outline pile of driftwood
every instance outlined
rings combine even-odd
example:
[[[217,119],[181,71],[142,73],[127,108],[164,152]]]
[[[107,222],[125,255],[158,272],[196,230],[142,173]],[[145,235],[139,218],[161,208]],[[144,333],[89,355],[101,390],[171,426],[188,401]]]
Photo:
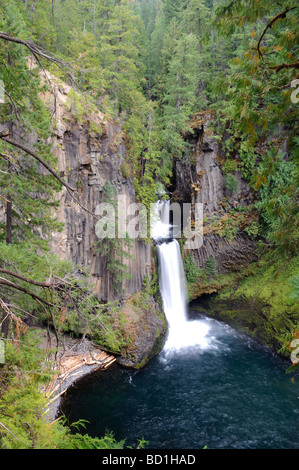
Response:
[[[61,348],[56,357],[53,380],[49,383],[44,391],[46,396],[49,400],[47,405],[49,406],[62,395],[63,395],[71,384],[82,375],[88,372],[87,368],[90,368],[90,371],[94,371],[99,369],[103,370],[108,368],[111,364],[115,362],[116,358],[112,355],[100,349],[85,339],[70,341],[68,345]]]

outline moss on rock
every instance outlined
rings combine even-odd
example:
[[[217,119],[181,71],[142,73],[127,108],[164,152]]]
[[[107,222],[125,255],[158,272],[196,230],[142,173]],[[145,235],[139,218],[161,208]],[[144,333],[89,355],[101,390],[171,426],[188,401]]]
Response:
[[[299,310],[298,295],[292,281],[298,274],[299,263],[297,258],[286,260],[279,259],[275,262],[269,258],[264,257],[257,263],[252,264],[241,279],[234,278],[234,283],[230,282],[214,296],[210,300],[206,308],[200,307],[200,310],[205,310],[207,314],[225,322],[248,334],[282,355],[288,357],[291,352],[288,345],[294,333],[299,327]]]
[[[146,292],[142,291],[128,297],[121,310],[124,320],[123,326],[124,332],[124,336],[127,346],[122,349],[121,356],[117,359],[121,365],[138,369],[143,367],[156,355],[160,352],[163,347],[165,337],[167,330],[167,322],[163,312],[153,297]]]

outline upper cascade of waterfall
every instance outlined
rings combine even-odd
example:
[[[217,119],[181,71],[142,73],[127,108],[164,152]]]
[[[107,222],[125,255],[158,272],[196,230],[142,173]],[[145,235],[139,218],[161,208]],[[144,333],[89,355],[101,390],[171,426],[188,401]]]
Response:
[[[158,200],[155,206],[155,211],[152,215],[152,220],[151,231],[152,237],[156,243],[161,243],[165,241],[168,241],[172,239],[171,230],[172,232],[172,227],[169,221],[169,212],[170,200]]]
[[[156,212],[154,215],[154,222],[152,225],[152,237],[156,241],[160,272],[159,280],[164,312],[166,316],[169,326],[168,338],[163,350],[176,350],[193,346],[198,345],[205,349],[208,345],[206,335],[209,329],[206,323],[199,321],[188,321],[187,314],[187,285],[180,248],[178,241],[172,238],[172,226],[169,222],[169,201],[158,201],[156,205]]]

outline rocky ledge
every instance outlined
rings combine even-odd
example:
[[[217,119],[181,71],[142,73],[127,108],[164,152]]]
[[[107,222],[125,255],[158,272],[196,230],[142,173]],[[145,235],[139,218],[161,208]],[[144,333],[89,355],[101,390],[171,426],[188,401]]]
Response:
[[[163,312],[160,306],[154,298],[146,295],[142,292],[140,292],[128,297],[121,311],[124,318],[124,338],[128,345],[122,349],[121,356],[116,359],[121,365],[138,369],[143,367],[155,356],[162,350],[167,332],[167,321]]]

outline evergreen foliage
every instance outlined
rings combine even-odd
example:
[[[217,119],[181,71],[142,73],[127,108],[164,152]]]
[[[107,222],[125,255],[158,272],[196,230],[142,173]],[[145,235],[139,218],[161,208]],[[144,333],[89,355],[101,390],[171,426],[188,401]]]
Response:
[[[231,193],[235,193],[237,191],[238,185],[238,181],[236,177],[232,174],[230,173],[224,177],[225,187],[230,190]]]
[[[75,423],[71,426],[65,426],[63,420],[50,423],[46,416],[48,404],[42,389],[53,376],[49,362],[45,362],[45,355],[38,346],[38,336],[32,331],[22,338],[18,348],[9,342],[5,342],[5,352],[6,360],[4,364],[0,364],[0,379],[1,383],[0,400],[0,449],[72,449],[81,448],[112,449],[124,447],[124,441],[117,442],[111,433],[107,433],[103,438],[93,438],[85,434],[75,433],[72,428],[82,431],[85,422]]]
[[[194,283],[198,281],[201,271],[199,267],[196,263],[192,255],[188,253],[184,260],[184,264],[187,282],[190,283]]]
[[[127,153],[122,169],[133,182],[137,200],[147,206],[156,200],[157,185],[162,183],[169,189],[176,161],[190,158],[185,136],[192,133],[191,121],[193,114],[212,110],[215,116],[214,133],[221,143],[224,157],[222,168],[226,187],[233,193],[237,190],[236,170],[256,192],[254,207],[260,217],[245,229],[251,237],[261,236],[272,260],[278,255],[291,261],[298,249],[298,2],[294,0],[267,1],[263,0],[80,0],[0,0],[0,78],[3,82],[5,102],[0,104],[0,310],[1,339],[6,345],[6,363],[0,366],[0,448],[109,448],[122,447],[109,433],[101,440],[73,433],[59,423],[47,424],[43,415],[46,404],[40,390],[50,376],[35,340],[27,330],[31,318],[56,332],[66,332],[76,335],[89,335],[105,348],[119,352],[124,345],[122,323],[117,304],[101,304],[93,294],[88,272],[60,260],[49,252],[48,242],[52,232],[61,228],[55,217],[58,205],[54,195],[65,183],[56,172],[57,163],[51,148],[52,117],[40,97],[47,86],[42,84],[40,73],[43,67],[72,85],[76,83],[77,91],[71,91],[69,105],[77,122],[84,124],[88,115],[99,109],[109,119],[116,121],[123,130]],[[105,237],[97,245],[112,279],[111,292],[120,297],[122,280],[129,277],[125,260],[132,240]],[[192,256],[186,256],[185,264],[188,281],[194,284],[200,277],[218,282],[216,259],[210,257],[201,273]],[[219,231],[219,235],[230,240],[235,237],[245,217],[240,211],[238,218],[229,218]],[[106,181],[102,199],[115,207],[116,201],[112,182]],[[294,300],[298,278],[294,271],[286,294]],[[36,43],[34,59],[29,50]],[[89,133],[99,132],[90,125]]]
[[[216,276],[217,272],[217,263],[216,259],[212,256],[209,256],[208,260],[206,261],[205,270],[206,275],[210,278]]]
[[[0,176],[1,200],[6,208],[6,221],[1,220],[0,227],[0,240],[15,241],[22,241],[30,239],[32,243],[43,245],[43,241],[40,235],[41,230],[46,235],[59,226],[53,217],[52,212],[58,206],[53,197],[55,191],[59,190],[60,186],[55,179],[41,170],[41,165],[28,155],[17,151],[15,147],[1,138],[0,145]],[[17,141],[27,142],[33,138],[35,143],[34,148],[41,158],[55,168],[56,160],[52,153],[49,142],[50,132],[50,114],[38,95],[42,89],[37,69],[29,69],[27,56],[23,46],[4,42],[3,46],[0,51],[0,76],[4,84],[5,103],[0,104],[0,120],[4,132]],[[1,8],[4,20],[1,24],[1,31],[5,31],[13,36],[23,37],[24,32],[22,15],[14,2],[3,2]]]

